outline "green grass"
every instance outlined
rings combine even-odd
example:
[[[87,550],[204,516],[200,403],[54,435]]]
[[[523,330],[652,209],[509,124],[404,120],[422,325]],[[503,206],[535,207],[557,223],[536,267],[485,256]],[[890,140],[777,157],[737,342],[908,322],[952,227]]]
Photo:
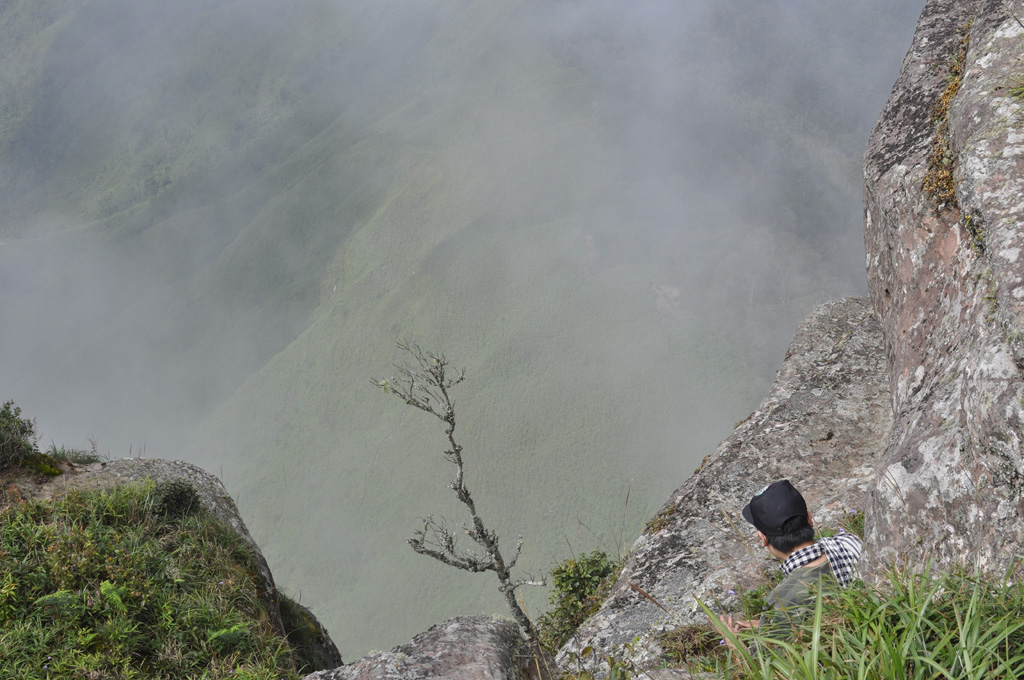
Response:
[[[758,634],[756,630],[734,635],[722,629],[716,632],[737,646],[728,659],[721,655],[708,656],[695,662],[695,666],[714,670],[721,679],[788,678],[794,680],[858,679],[891,680],[1024,678],[1024,593],[1017,572],[999,578],[963,566],[939,573],[925,567],[921,574],[904,565],[887,571],[877,588],[858,581],[847,589],[818,595],[813,612],[803,623],[795,639],[773,640]]]
[[[58,447],[55,443],[51,443],[50,447],[43,453],[56,461],[65,462],[77,465],[84,465],[99,462],[102,458],[95,449],[89,450],[69,448],[62,444]]]
[[[96,678],[297,678],[295,654],[286,642],[273,631],[266,604],[260,599],[253,553],[237,534],[195,506],[172,512],[167,500],[174,491],[144,483],[102,492],[72,492],[59,501],[17,503],[0,510],[0,676],[38,680],[67,677]]]

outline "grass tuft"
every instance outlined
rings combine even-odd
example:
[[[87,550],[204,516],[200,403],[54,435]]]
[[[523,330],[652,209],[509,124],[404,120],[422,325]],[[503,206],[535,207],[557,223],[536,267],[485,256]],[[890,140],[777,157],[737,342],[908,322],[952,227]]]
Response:
[[[50,447],[42,453],[56,461],[68,463],[75,465],[85,465],[100,462],[101,458],[95,449],[88,450],[68,448],[63,445],[59,447],[55,444],[51,443]]]
[[[945,573],[935,573],[927,568],[920,574],[905,566],[888,570],[881,586],[873,587],[858,581],[847,589],[818,593],[813,613],[802,622],[794,639],[774,640],[754,630],[735,635],[719,627],[716,634],[736,645],[728,659],[708,657],[702,661],[722,678],[788,678],[794,680],[857,679],[892,680],[1024,678],[1024,594],[1018,573],[999,578],[958,566]]]

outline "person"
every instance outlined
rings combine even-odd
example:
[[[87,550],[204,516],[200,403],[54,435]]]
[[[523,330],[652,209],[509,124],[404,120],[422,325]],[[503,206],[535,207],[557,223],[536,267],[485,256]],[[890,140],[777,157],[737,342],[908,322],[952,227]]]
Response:
[[[856,568],[864,545],[859,537],[841,530],[837,535],[814,540],[813,518],[802,495],[787,479],[770,484],[757,493],[743,509],[742,514],[746,521],[753,525],[762,544],[780,563],[785,578],[770,591],[768,599],[774,608],[756,620],[736,620],[731,616],[719,618],[733,633],[756,626],[772,637],[781,638],[792,633],[795,625],[808,611],[814,599],[813,586],[829,576],[841,587],[847,587],[856,577]]]

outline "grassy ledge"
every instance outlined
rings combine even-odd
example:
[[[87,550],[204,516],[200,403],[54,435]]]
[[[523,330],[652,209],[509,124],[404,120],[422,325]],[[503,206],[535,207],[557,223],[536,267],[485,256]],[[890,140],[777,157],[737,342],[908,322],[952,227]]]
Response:
[[[201,508],[183,485],[142,483],[98,492],[72,492],[57,501],[15,502],[0,510],[0,676],[42,680],[69,677],[90,679],[231,678],[262,679],[298,678],[296,655],[290,645],[274,631],[265,603],[260,599],[254,556],[244,540]]]

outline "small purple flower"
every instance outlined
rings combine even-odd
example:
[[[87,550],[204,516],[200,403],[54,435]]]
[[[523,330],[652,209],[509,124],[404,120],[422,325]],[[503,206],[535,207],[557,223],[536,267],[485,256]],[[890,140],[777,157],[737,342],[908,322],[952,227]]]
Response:
[[[720,646],[726,644],[726,640],[725,639],[721,639],[720,642]]]
[[[735,591],[731,589],[729,591],[728,589],[728,594],[735,594]]]

